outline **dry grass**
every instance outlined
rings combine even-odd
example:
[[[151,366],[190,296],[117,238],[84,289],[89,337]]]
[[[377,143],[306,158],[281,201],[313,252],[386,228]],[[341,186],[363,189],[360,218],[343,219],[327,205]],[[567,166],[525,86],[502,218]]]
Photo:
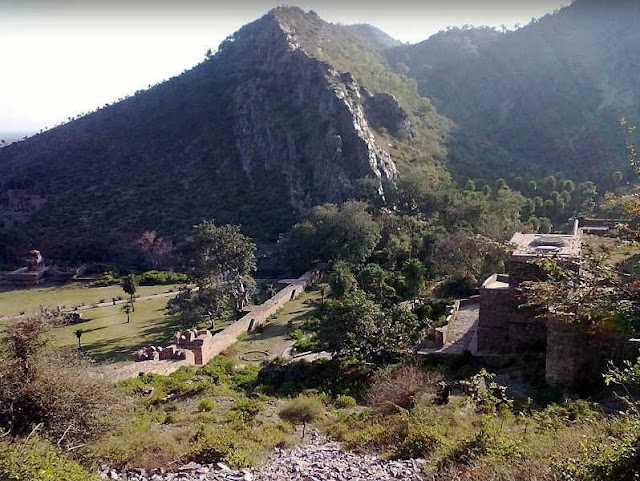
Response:
[[[425,373],[415,366],[407,365],[388,373],[375,378],[371,386],[367,399],[367,404],[375,410],[381,412],[391,412],[395,411],[397,406],[406,409],[410,408],[415,404],[417,397],[421,392],[434,391],[437,383],[442,377],[434,373]]]

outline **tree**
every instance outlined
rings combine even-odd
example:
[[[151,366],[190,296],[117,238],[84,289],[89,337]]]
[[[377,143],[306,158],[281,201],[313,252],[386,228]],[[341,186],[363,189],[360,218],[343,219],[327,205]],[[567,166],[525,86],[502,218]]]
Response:
[[[303,424],[302,436],[303,440],[306,432],[306,425],[321,418],[325,411],[323,404],[317,397],[299,397],[290,401],[280,410],[278,414],[280,418],[293,424]]]
[[[84,333],[83,329],[78,329],[74,330],[74,335],[77,337],[78,341],[78,348],[80,351],[81,347],[81,338],[83,333]]]
[[[326,204],[314,207],[306,220],[298,224],[294,225],[287,237],[287,249],[289,258],[298,268],[307,268],[314,259],[330,263],[341,260],[356,264],[363,263],[370,256],[380,239],[380,227],[367,210],[367,203],[355,201],[348,201],[339,207],[334,204]]]
[[[341,297],[350,292],[357,287],[357,282],[355,277],[351,271],[348,264],[343,261],[338,261],[333,266],[328,280],[331,287],[332,293],[335,297]]]
[[[248,275],[255,270],[256,266],[254,253],[255,245],[249,239],[241,233],[240,226],[234,225],[228,225],[216,226],[213,221],[205,221],[194,226],[191,233],[180,247],[183,265],[192,280],[200,287],[207,287],[224,280],[235,279]]]
[[[215,320],[231,316],[233,307],[233,299],[231,290],[229,286],[224,284],[219,284],[212,286],[195,290],[188,288],[182,289],[179,294],[170,300],[167,305],[167,310],[169,314],[180,314],[182,322],[187,328],[196,325],[202,321],[210,322],[210,328],[215,330]]]
[[[420,260],[413,258],[415,259],[409,259],[405,264],[403,268],[403,272],[408,291],[415,305],[416,300],[419,296],[424,284],[425,274],[425,269],[423,264]]]
[[[121,311],[126,314],[127,318],[127,323],[130,323],[130,315],[133,311],[132,303],[128,302],[122,306]]]
[[[123,277],[121,282],[121,286],[124,292],[128,294],[130,298],[129,302],[131,306],[131,311],[133,312],[135,311],[134,302],[134,296],[138,289],[138,283],[135,274],[130,274],[124,277]]]
[[[173,243],[169,240],[157,235],[155,231],[145,231],[137,241],[138,246],[146,264],[152,269],[158,269],[162,267],[166,267],[171,261],[174,248]]]
[[[395,306],[386,310],[368,298],[365,292],[358,288],[340,298],[327,301],[320,319],[317,337],[319,344],[339,358],[355,357],[360,360],[377,363],[394,362],[409,354],[423,334],[420,323],[416,315],[403,307]]]
[[[213,221],[205,221],[194,226],[192,231],[179,248],[183,265],[190,278],[199,288],[195,291],[189,288],[183,289],[180,294],[168,302],[167,309],[170,314],[180,314],[185,325],[194,325],[204,320],[211,322],[211,326],[215,328],[215,319],[221,317],[235,306],[236,310],[242,310],[255,287],[255,283],[250,275],[256,268],[254,252],[256,245],[240,232],[240,226],[230,225],[217,226]]]

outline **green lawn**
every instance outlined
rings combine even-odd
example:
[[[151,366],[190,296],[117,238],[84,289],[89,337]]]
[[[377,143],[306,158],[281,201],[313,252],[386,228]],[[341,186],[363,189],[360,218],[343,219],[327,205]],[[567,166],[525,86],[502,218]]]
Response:
[[[169,298],[164,297],[135,302],[135,312],[131,314],[131,323],[126,323],[126,315],[121,310],[121,306],[111,306],[83,311],[83,315],[86,321],[79,324],[68,326],[54,330],[54,345],[65,346],[77,346],[77,338],[74,334],[75,330],[80,329],[84,331],[81,339],[83,351],[99,362],[112,361],[132,361],[136,350],[146,346],[155,345],[165,346],[171,343],[174,332],[180,328],[178,320],[165,316],[165,307]]]
[[[77,284],[68,284],[63,286],[36,288],[2,291],[0,293],[0,316],[14,315],[24,312],[36,312],[40,306],[54,307],[61,306],[70,308],[83,305],[89,305],[104,301],[109,302],[112,298],[121,296],[127,298],[120,286],[98,287],[89,287]],[[171,285],[160,285],[158,286],[140,286],[137,295],[141,297],[166,292],[175,287]]]
[[[285,304],[281,311],[264,325],[262,332],[256,332],[245,335],[235,344],[230,349],[233,359],[241,363],[248,362],[258,363],[264,359],[264,355],[250,352],[259,351],[266,353],[268,358],[280,357],[283,352],[292,342],[285,337],[293,329],[300,328],[304,321],[313,314],[316,309],[315,302],[321,298],[319,290],[312,290],[305,293],[296,299]],[[293,326],[288,327],[289,320]]]

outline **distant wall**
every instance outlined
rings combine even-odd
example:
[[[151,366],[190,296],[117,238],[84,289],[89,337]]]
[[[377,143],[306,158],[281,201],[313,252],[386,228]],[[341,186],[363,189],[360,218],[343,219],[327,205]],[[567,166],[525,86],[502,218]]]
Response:
[[[312,284],[318,279],[319,275],[318,271],[309,271],[291,282],[272,297],[259,306],[252,308],[251,312],[247,314],[220,332],[215,335],[202,346],[202,364],[206,364],[210,360],[222,351],[235,343],[239,335],[254,329],[265,322],[267,318],[275,313],[290,300],[297,298],[304,292],[304,289]]]

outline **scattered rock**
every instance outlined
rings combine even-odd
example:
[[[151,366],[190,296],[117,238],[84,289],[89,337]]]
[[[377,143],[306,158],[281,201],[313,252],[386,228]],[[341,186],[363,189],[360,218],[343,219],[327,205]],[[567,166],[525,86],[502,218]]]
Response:
[[[252,469],[233,470],[225,464],[220,462],[213,465],[203,465],[191,462],[179,468],[178,472],[166,473],[162,470],[147,471],[140,469],[134,469],[127,471],[119,471],[102,465],[99,473],[102,477],[130,481],[293,481],[323,481],[327,480],[346,481],[389,481],[393,480],[414,481],[426,481],[422,468],[425,460],[414,459],[387,461],[371,455],[365,455],[342,451],[338,443],[314,432],[306,444],[288,450],[276,449],[263,466]]]

